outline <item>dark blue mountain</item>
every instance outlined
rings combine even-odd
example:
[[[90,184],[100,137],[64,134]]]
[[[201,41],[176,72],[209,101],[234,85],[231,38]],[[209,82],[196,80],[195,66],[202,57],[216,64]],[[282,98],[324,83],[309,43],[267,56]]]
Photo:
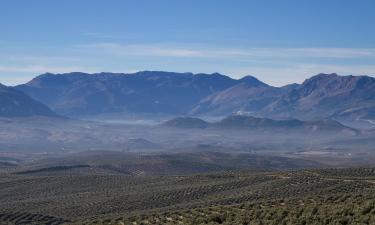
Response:
[[[42,116],[51,116],[56,117],[57,115],[53,112],[46,106],[39,102],[32,99],[28,96],[22,92],[15,89],[11,87],[7,87],[1,84],[0,85],[0,117],[19,117]]]

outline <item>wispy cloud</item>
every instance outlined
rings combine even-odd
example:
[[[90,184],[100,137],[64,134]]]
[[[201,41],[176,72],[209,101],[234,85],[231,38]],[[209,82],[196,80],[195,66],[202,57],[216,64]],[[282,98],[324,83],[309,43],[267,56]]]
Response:
[[[109,34],[98,32],[86,32],[81,35],[85,36],[98,39],[109,39],[118,38],[119,36],[111,34]]]
[[[147,45],[141,44],[125,45],[114,43],[93,43],[95,44],[76,45],[76,47],[89,50],[100,51],[104,53],[110,53],[118,55],[131,55],[148,56],[171,57],[197,57],[202,56],[202,52],[191,49],[174,47],[161,46],[157,45]]]
[[[127,45],[115,43],[92,43],[94,44],[77,45],[75,47],[107,53],[110,53],[118,55],[137,55],[146,56],[169,57],[188,57],[211,58],[230,58],[245,59],[243,58],[255,59],[274,58],[272,59],[289,58],[336,58],[340,59],[351,58],[375,58],[375,48],[242,48],[214,48],[190,47],[156,44],[135,44]]]
[[[63,73],[75,71],[86,71],[90,72],[91,69],[83,67],[73,66],[49,66],[37,65],[17,66],[4,66],[0,65],[0,72],[22,73],[43,73],[47,72],[58,73]]]
[[[29,63],[46,64],[65,63],[80,63],[85,60],[81,59],[83,58],[76,57],[72,57],[64,56],[66,57],[60,56],[50,56],[30,55],[0,55],[0,59],[6,58],[8,61],[18,63],[22,63],[24,62]]]

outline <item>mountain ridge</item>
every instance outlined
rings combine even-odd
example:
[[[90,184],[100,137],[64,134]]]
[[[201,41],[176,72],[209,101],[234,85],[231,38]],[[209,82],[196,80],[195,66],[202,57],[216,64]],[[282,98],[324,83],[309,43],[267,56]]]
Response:
[[[291,84],[280,87],[271,86],[259,80],[253,76],[246,76],[237,80],[219,73],[207,74],[179,73],[158,71],[143,71],[129,74],[119,73],[100,73],[90,74],[79,72],[63,74],[54,74],[48,73],[38,76],[27,83],[14,87],[48,106],[57,113],[67,116],[79,117],[87,115],[99,115],[105,113],[145,114],[156,114],[198,116],[225,116],[235,113],[242,113],[259,117],[280,118],[294,118],[307,120],[329,118],[336,119],[340,118],[356,120],[361,119],[375,119],[375,78],[367,76],[340,76],[336,74],[326,74],[322,73],[305,80],[302,84]]]
[[[97,114],[109,112],[129,112],[183,114],[189,111],[192,106],[201,99],[215,92],[226,89],[240,82],[239,81],[218,73],[208,74],[179,73],[156,71],[144,71],[131,74],[121,74],[107,73],[87,74],[83,73],[53,74],[48,73],[37,77],[25,84],[15,87],[19,90],[23,91],[31,96],[49,106],[56,111],[63,115]],[[261,85],[259,80],[256,85]]]

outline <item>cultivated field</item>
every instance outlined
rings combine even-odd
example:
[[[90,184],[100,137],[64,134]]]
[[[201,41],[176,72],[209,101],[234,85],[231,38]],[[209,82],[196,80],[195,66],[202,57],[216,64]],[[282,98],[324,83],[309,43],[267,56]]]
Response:
[[[291,171],[257,171],[251,170],[214,172],[201,174],[179,175],[157,175],[125,174],[107,169],[87,166],[62,166],[13,172],[9,170],[0,174],[0,224],[375,224],[375,169],[318,169]]]

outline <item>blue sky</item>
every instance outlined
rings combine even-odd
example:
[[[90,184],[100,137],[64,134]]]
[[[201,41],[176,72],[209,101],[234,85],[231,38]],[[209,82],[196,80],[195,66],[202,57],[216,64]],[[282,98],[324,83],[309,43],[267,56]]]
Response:
[[[26,82],[37,75],[47,72],[60,73],[73,71],[94,72],[132,72],[142,70],[161,70],[181,72],[209,73],[218,72],[237,78],[247,75],[253,75],[268,83],[278,86],[293,82],[301,82],[306,78],[321,72],[358,75],[362,74],[375,75],[375,1],[371,0],[203,0],[68,0],[61,1],[41,0],[26,1],[21,0],[1,0],[0,8],[0,82],[9,85],[13,85]]]

